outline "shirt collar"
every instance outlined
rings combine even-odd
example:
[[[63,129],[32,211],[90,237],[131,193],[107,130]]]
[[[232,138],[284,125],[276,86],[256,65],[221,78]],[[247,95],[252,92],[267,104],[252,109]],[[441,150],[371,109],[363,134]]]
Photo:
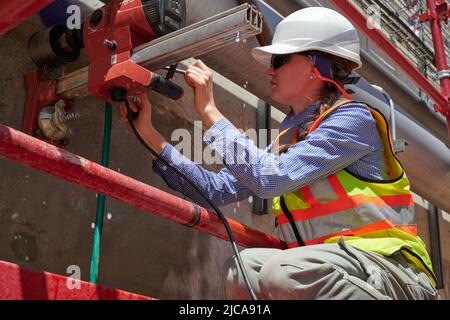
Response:
[[[282,130],[293,127],[301,127],[313,119],[316,112],[320,105],[320,103],[316,103],[318,104],[312,104],[307,107],[307,108],[296,114],[291,110],[289,113],[279,126],[280,130]]]

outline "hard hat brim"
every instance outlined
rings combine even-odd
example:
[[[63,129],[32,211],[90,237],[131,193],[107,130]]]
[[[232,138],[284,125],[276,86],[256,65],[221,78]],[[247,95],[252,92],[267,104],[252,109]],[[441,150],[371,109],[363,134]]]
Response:
[[[307,46],[303,49],[299,48],[299,45],[293,44],[294,45],[278,43],[270,45],[261,47],[256,47],[252,49],[252,55],[254,59],[263,64],[269,66],[271,62],[272,55],[279,55],[297,53],[314,50],[325,52],[351,61],[355,64],[354,70],[361,68],[362,64],[361,60],[357,56],[350,58],[349,56],[352,52],[346,52],[346,55],[340,54],[335,50],[316,47]]]
[[[265,65],[270,65],[271,61],[272,55],[276,55],[289,54],[299,52],[298,46],[294,46],[283,44],[276,44],[260,47],[256,47],[252,49],[252,56],[259,62]]]

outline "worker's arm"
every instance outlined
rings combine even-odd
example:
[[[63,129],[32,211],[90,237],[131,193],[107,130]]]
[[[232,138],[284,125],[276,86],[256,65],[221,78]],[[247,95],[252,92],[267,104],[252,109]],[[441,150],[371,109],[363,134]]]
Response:
[[[170,144],[166,144],[160,155],[164,159],[170,163],[176,164],[176,168],[194,182],[194,183],[203,193],[206,197],[220,207],[228,204],[246,199],[253,195],[251,191],[230,174],[226,167],[217,173],[205,169],[200,165],[191,161],[184,156]],[[161,176],[169,187],[176,191],[180,192],[198,204],[206,208],[212,208],[198,192],[193,189],[191,185],[182,178],[172,169],[164,164],[157,160],[153,162],[153,168],[154,172]]]
[[[286,153],[279,155],[263,150],[258,149],[252,141],[248,139],[227,120],[223,119],[215,123],[205,134],[205,142],[213,148],[223,159],[229,172],[239,181],[261,198],[269,198],[297,190],[344,168],[350,168],[364,176],[373,178],[370,174],[379,173],[382,163],[382,148],[375,122],[366,106],[358,103],[353,103],[341,107],[334,111],[323,121],[319,127],[304,140],[292,145]]]
[[[160,154],[164,148],[167,142],[163,137],[154,127],[152,123],[152,107],[150,103],[146,94],[143,94],[135,99],[129,99],[128,101],[131,111],[138,113],[138,117],[134,120],[134,124],[136,129],[141,137],[148,146],[158,154]],[[125,104],[120,105],[120,119],[128,124],[127,109]],[[154,160],[155,157],[152,154],[151,156]]]
[[[240,201],[247,198],[252,195],[251,191],[240,183],[225,169],[217,173],[206,170],[202,166],[191,161],[185,157],[166,141],[154,127],[151,121],[151,117],[152,107],[146,95],[142,95],[136,103],[132,100],[128,101],[132,111],[140,113],[134,123],[136,128],[143,139],[152,149],[158,153],[161,158],[176,166],[178,170],[191,179],[196,186],[200,189],[209,200],[213,201],[216,205],[221,206],[234,202]],[[153,170],[165,180],[169,187],[183,194],[197,203],[207,208],[211,206],[193,189],[191,185],[182,178],[169,167],[158,160],[153,163]],[[121,105],[120,114],[122,121],[127,122],[127,111],[125,105]]]
[[[202,119],[202,123],[206,128],[210,128],[215,123],[225,118],[217,108],[215,102],[213,95],[213,75],[211,70],[200,60],[196,60],[192,65],[190,65],[186,71],[185,76],[186,83],[192,87],[194,91],[194,103],[195,109]]]

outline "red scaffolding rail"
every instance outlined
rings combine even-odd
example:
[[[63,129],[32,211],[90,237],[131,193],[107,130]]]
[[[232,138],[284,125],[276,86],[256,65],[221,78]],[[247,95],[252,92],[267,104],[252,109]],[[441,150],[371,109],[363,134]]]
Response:
[[[435,110],[442,113],[446,117],[449,136],[450,134],[450,77],[443,77],[441,80],[441,92],[408,60],[392,43],[380,30],[371,27],[367,17],[360,11],[348,0],[331,0],[335,6],[365,34],[370,39],[396,63],[418,86],[432,98],[435,103]],[[442,36],[441,21],[445,21],[448,16],[448,6],[445,0],[436,5],[435,0],[427,0],[428,8],[428,13],[420,20],[425,21],[429,20],[432,26],[432,31],[436,57],[436,65],[439,71],[448,71],[448,66],[446,61],[445,48]]]
[[[127,203],[141,209],[187,226],[193,227],[222,239],[229,240],[225,228],[217,215],[190,202],[143,183],[93,162],[6,126],[0,124],[0,156],[7,158],[65,180]],[[236,243],[244,247],[261,247],[286,248],[286,244],[278,238],[253,229],[231,219],[227,218],[236,239]]]
[[[12,263],[0,261],[0,300],[155,300],[155,299],[129,292],[108,288],[72,278],[59,275],[52,273],[28,269]]]

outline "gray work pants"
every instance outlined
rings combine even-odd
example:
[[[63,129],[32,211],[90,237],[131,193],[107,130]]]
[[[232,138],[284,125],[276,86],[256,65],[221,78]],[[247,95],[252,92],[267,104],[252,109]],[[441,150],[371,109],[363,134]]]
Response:
[[[400,253],[389,257],[376,253],[357,249],[345,243],[342,237],[338,243],[307,246],[284,250],[263,248],[246,249],[241,252],[241,256],[252,286],[258,299],[302,299],[306,300],[327,299],[348,300],[346,299],[375,300],[397,299],[401,300],[418,299],[438,299],[437,291],[424,273],[413,267],[408,266]],[[224,266],[224,282],[225,298],[230,299],[251,299],[247,290],[240,271],[235,262],[235,257],[231,257]]]

